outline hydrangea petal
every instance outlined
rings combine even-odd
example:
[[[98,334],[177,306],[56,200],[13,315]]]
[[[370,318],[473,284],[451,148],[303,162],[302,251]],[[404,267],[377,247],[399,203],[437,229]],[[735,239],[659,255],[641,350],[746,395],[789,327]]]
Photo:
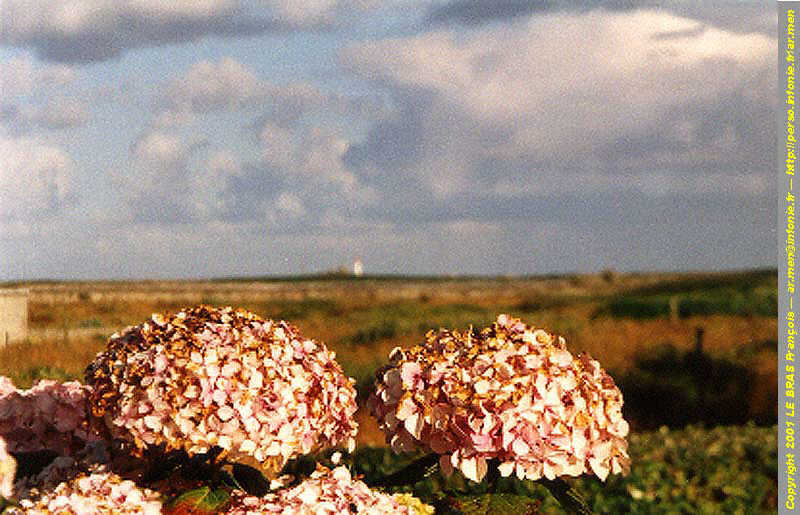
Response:
[[[499,459],[505,473],[515,472],[522,479],[575,475],[588,471],[605,479],[609,470],[626,472],[629,463],[626,440],[629,426],[622,416],[622,394],[596,361],[587,356],[574,357],[567,349],[564,339],[538,328],[529,327],[509,315],[501,315],[493,325],[481,331],[458,332],[446,330],[430,331],[421,345],[392,351],[390,363],[376,373],[376,390],[367,403],[395,450],[420,450],[450,456],[443,461],[460,470],[470,479],[482,478],[485,473],[481,468],[489,459]]]

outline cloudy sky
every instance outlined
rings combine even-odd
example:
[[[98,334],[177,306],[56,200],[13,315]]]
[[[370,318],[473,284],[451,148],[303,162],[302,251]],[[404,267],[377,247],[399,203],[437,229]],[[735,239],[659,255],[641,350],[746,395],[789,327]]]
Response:
[[[367,272],[427,274],[530,274],[616,270],[702,270],[774,266],[777,258],[775,171],[777,16],[773,3],[563,2],[508,0],[75,0],[0,0],[0,280],[43,279],[205,277],[311,273],[332,269],[361,256]]]

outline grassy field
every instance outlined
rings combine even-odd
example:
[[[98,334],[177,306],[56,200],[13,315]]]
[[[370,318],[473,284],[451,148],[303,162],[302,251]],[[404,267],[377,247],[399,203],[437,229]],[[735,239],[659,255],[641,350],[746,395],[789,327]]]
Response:
[[[614,377],[625,397],[624,415],[631,423],[632,474],[626,478],[611,477],[606,484],[587,477],[574,482],[597,513],[773,513],[777,503],[776,403],[777,361],[777,272],[769,270],[732,273],[664,274],[614,274],[513,278],[475,278],[317,277],[277,279],[233,279],[216,281],[48,282],[0,285],[30,289],[28,339],[0,348],[0,375],[10,376],[18,386],[30,386],[37,378],[82,379],[83,371],[111,334],[147,319],[153,312],[172,311],[200,303],[247,308],[266,318],[286,319],[299,327],[303,335],[323,341],[334,350],[346,373],[356,379],[361,402],[369,394],[375,369],[384,363],[392,347],[418,344],[429,329],[483,327],[503,312],[564,336],[571,352],[589,351]],[[401,466],[405,458],[390,454],[372,418],[362,409],[358,411],[359,445],[352,466],[368,480]],[[457,493],[460,512],[488,501],[481,488],[457,482],[453,484],[421,483],[412,490],[440,508],[450,502],[442,496],[442,488]],[[544,513],[559,513],[552,497],[538,485],[502,481],[497,488],[508,497],[492,497],[492,502],[506,502],[518,493],[536,501]],[[702,336],[702,352],[697,348],[699,332]]]
[[[312,277],[301,279],[234,279],[214,281],[46,282],[6,285],[29,288],[29,339],[0,349],[0,374],[8,375],[21,387],[45,377],[60,379],[82,378],[83,370],[111,333],[144,321],[154,312],[175,310],[198,303],[243,307],[268,318],[284,319],[296,324],[304,335],[323,341],[335,351],[346,372],[356,378],[361,398],[369,393],[374,370],[384,363],[392,347],[417,344],[429,328],[483,326],[504,312],[564,336],[572,352],[587,351],[607,368],[621,385],[626,399],[626,414],[635,430],[698,422],[710,424],[755,421],[764,424],[775,423],[776,411],[777,274],[773,271],[754,271],[737,273],[673,274],[606,274],[520,278],[478,278]],[[360,413],[362,444],[382,444],[382,438],[366,414]],[[699,375],[692,359],[697,329],[703,329],[704,370]]]

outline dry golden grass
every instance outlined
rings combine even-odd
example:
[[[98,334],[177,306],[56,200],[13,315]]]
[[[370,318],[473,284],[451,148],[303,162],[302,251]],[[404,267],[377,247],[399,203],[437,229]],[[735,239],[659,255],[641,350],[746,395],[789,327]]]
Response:
[[[321,340],[334,350],[346,371],[361,381],[367,380],[374,369],[385,361],[391,348],[421,343],[426,329],[436,329],[439,324],[455,324],[455,329],[466,329],[470,323],[485,324],[503,311],[523,318],[528,323],[564,335],[572,352],[588,351],[608,369],[620,373],[632,367],[636,357],[655,345],[668,343],[686,351],[693,347],[696,327],[705,329],[704,350],[721,356],[745,345],[777,339],[777,317],[718,315],[671,320],[662,318],[637,320],[596,315],[605,297],[631,289],[687,277],[674,274],[643,274],[611,277],[591,276],[539,279],[402,281],[398,280],[250,282],[137,282],[57,283],[25,285],[31,290],[29,309],[29,341],[0,348],[0,375],[10,376],[19,386],[29,386],[37,377],[82,378],[84,368],[104,346],[105,339],[114,332],[146,320],[153,312],[170,311],[200,303],[247,308],[266,318],[286,318],[297,326],[305,336]],[[769,403],[776,379],[776,353],[763,348],[753,361],[761,386],[755,389],[751,402]],[[383,439],[372,420],[364,413],[359,413],[361,443],[383,444]],[[360,334],[372,327],[379,331],[374,339]]]
[[[84,369],[94,358],[97,352],[104,348],[106,342],[97,338],[85,340],[49,341],[11,344],[6,347],[0,349],[0,375],[8,376],[19,386],[29,387],[34,379],[50,376],[58,379],[77,378],[82,379]]]

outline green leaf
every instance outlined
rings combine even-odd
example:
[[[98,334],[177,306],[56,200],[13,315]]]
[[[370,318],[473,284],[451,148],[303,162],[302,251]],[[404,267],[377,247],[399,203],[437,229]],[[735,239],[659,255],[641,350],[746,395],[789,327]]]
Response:
[[[435,454],[429,454],[420,458],[398,471],[390,475],[385,477],[378,482],[377,486],[385,487],[411,485],[428,478],[438,471],[439,463],[439,456]]]
[[[0,495],[0,515],[5,513],[13,508],[19,508],[19,504],[12,499],[7,499]]]
[[[539,513],[539,501],[520,495],[505,493],[498,494],[486,494],[475,496],[452,497],[448,499],[448,503],[453,509],[457,510],[465,515],[504,515],[508,514],[519,515],[531,515]]]
[[[17,462],[16,477],[18,478],[32,476],[38,474],[58,457],[59,453],[51,450],[43,449],[43,450],[24,452],[12,452],[11,454]]]
[[[269,481],[267,481],[258,469],[243,464],[235,463],[232,470],[234,479],[241,488],[249,494],[260,497],[269,492]]]
[[[549,480],[542,478],[538,482],[546,487],[550,492],[568,512],[583,515],[591,515],[591,510],[580,494],[568,483],[561,478],[557,478],[553,480]]]
[[[164,513],[171,515],[203,515],[217,513],[225,509],[230,501],[230,495],[226,490],[222,489],[213,490],[208,487],[203,487],[183,493],[167,505],[164,509]]]

